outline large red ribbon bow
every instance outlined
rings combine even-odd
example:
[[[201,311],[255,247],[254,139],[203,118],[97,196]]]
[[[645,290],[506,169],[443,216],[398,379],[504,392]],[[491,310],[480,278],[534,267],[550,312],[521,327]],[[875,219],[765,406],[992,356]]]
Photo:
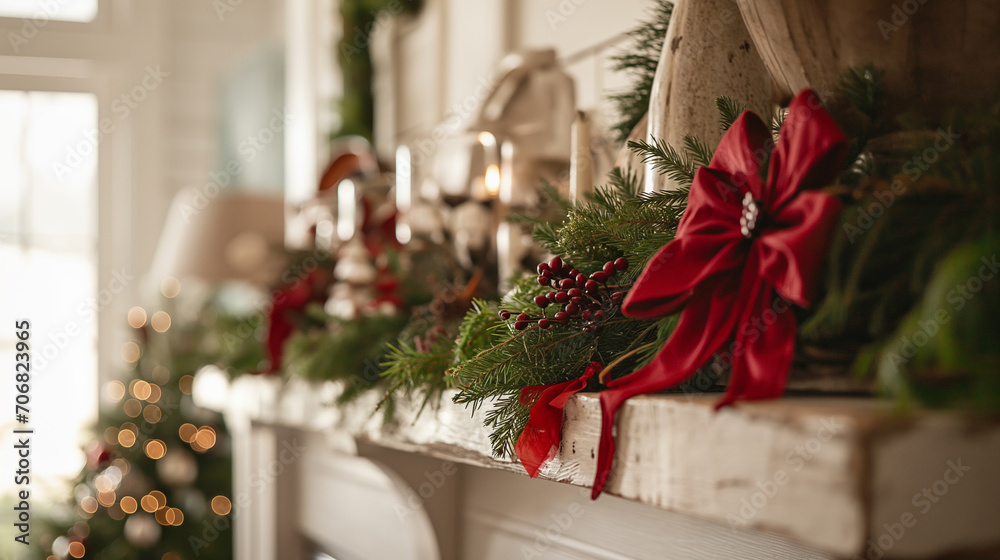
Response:
[[[562,439],[563,411],[566,403],[571,396],[586,388],[588,380],[604,368],[599,362],[592,362],[581,377],[569,381],[547,385],[526,387],[521,390],[520,399],[521,405],[528,406],[533,405],[529,413],[529,421],[520,435],[515,445],[515,453],[531,477],[537,477],[543,465],[557,453]]]
[[[732,364],[727,391],[718,408],[740,399],[776,398],[782,394],[793,356],[797,322],[786,301],[807,308],[842,205],[833,197],[812,189],[833,183],[841,169],[848,147],[846,138],[812,90],[804,90],[792,102],[775,148],[770,152],[772,137],[768,126],[753,112],[744,112],[724,135],[709,165],[696,171],[687,207],[674,240],[661,249],[648,264],[622,304],[624,314],[645,319],[674,314],[683,309],[674,332],[650,364],[608,384],[609,389],[601,393],[602,429],[592,498],[599,496],[610,473],[615,447],[612,431],[616,410],[631,396],[660,391],[681,383],[716,354]],[[765,182],[760,170],[771,155]]]

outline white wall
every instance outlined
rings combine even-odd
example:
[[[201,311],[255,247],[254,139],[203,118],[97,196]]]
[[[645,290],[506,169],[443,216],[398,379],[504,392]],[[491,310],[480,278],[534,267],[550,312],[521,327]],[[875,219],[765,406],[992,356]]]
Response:
[[[624,33],[633,28],[645,17],[650,1],[644,0],[427,0],[424,9],[413,22],[401,24],[394,65],[398,70],[396,86],[396,125],[393,139],[375,138],[381,150],[386,153],[394,144],[434,137],[434,127],[440,128],[469,98],[477,98],[477,88],[492,75],[498,62],[507,53],[536,48],[555,48],[567,71],[575,79],[578,109],[599,110],[603,122],[610,122],[610,106],[605,102],[606,94],[629,87],[627,78],[611,69],[609,59],[622,44]],[[453,126],[445,126],[443,132],[457,132]]]
[[[160,203],[166,204],[178,189],[188,186],[200,186],[210,181],[209,173],[221,169],[217,140],[219,132],[219,81],[228,71],[259,51],[262,47],[284,39],[284,0],[256,0],[252,2],[231,2],[232,11],[217,11],[217,3],[194,0],[172,0],[167,11],[165,55],[173,71],[166,93],[167,105],[165,112],[165,182]]]

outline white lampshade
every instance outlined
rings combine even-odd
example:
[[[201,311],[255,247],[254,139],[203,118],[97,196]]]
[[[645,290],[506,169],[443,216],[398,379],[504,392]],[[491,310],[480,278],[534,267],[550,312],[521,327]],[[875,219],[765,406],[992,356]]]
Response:
[[[184,189],[175,196],[162,232],[150,272],[151,280],[156,282],[171,276],[179,279],[194,278],[210,284],[226,281],[238,280],[265,287],[275,280],[285,264],[282,248],[284,244],[284,202],[282,198],[250,193],[227,193],[210,200],[195,189]]]

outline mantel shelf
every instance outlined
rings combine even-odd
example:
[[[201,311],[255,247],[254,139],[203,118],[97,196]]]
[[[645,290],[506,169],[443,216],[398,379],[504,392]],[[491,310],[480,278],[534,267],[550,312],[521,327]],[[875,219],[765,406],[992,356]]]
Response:
[[[619,455],[606,492],[669,511],[779,534],[841,557],[933,558],[954,553],[999,553],[1000,542],[1000,422],[967,419],[951,413],[921,411],[905,417],[896,416],[884,402],[853,398],[792,398],[744,404],[714,412],[715,395],[658,395],[633,398],[620,410],[617,427]],[[451,402],[449,393],[435,406],[429,405],[418,418],[413,404],[398,405],[393,423],[384,423],[382,414],[373,414],[378,395],[369,394],[345,407],[330,406],[340,389],[338,385],[244,375],[227,386],[199,373],[193,393],[198,404],[224,412],[228,423],[256,422],[339,435],[398,450],[435,456],[481,467],[523,473],[521,464],[492,457],[482,409],[476,412]],[[578,394],[567,403],[562,449],[543,471],[540,478],[589,487],[594,477],[600,418],[597,394]]]

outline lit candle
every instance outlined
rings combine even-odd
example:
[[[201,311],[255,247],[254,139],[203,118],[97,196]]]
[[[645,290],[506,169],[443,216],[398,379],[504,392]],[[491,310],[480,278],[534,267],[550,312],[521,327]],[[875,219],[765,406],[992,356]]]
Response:
[[[577,111],[577,115],[571,127],[571,150],[569,199],[575,203],[584,199],[586,195],[593,191],[593,171],[592,156],[590,148],[591,140],[589,124],[586,114],[582,111]]]
[[[504,141],[500,148],[499,189],[499,203],[495,208],[496,247],[499,287],[501,294],[511,288],[510,280],[519,268],[519,264],[523,254],[521,227],[505,222],[512,208],[522,208],[526,201],[526,196],[523,176],[515,178],[515,149],[512,142]]]
[[[349,179],[344,179],[338,186],[338,208],[337,233],[339,238],[344,242],[348,241],[354,236],[356,229],[356,224],[357,202],[355,185],[353,181]]]
[[[504,141],[501,146],[501,161],[499,171],[499,197],[500,201],[507,205],[515,205],[522,202],[520,193],[515,193],[514,168],[514,146],[512,142],[508,141]]]
[[[409,213],[412,203],[412,182],[410,150],[406,145],[400,145],[396,151],[395,200],[397,213],[396,222],[396,237],[399,243],[404,244],[408,243],[411,238],[410,218]]]
[[[478,139],[482,147],[485,166],[486,166],[483,180],[486,196],[490,198],[496,198],[500,190],[500,172],[497,141],[495,136],[491,133],[485,131],[478,134]]]
[[[498,194],[500,189],[500,171],[497,164],[489,164],[486,169],[486,173],[484,177],[485,190],[488,195],[495,198]]]

